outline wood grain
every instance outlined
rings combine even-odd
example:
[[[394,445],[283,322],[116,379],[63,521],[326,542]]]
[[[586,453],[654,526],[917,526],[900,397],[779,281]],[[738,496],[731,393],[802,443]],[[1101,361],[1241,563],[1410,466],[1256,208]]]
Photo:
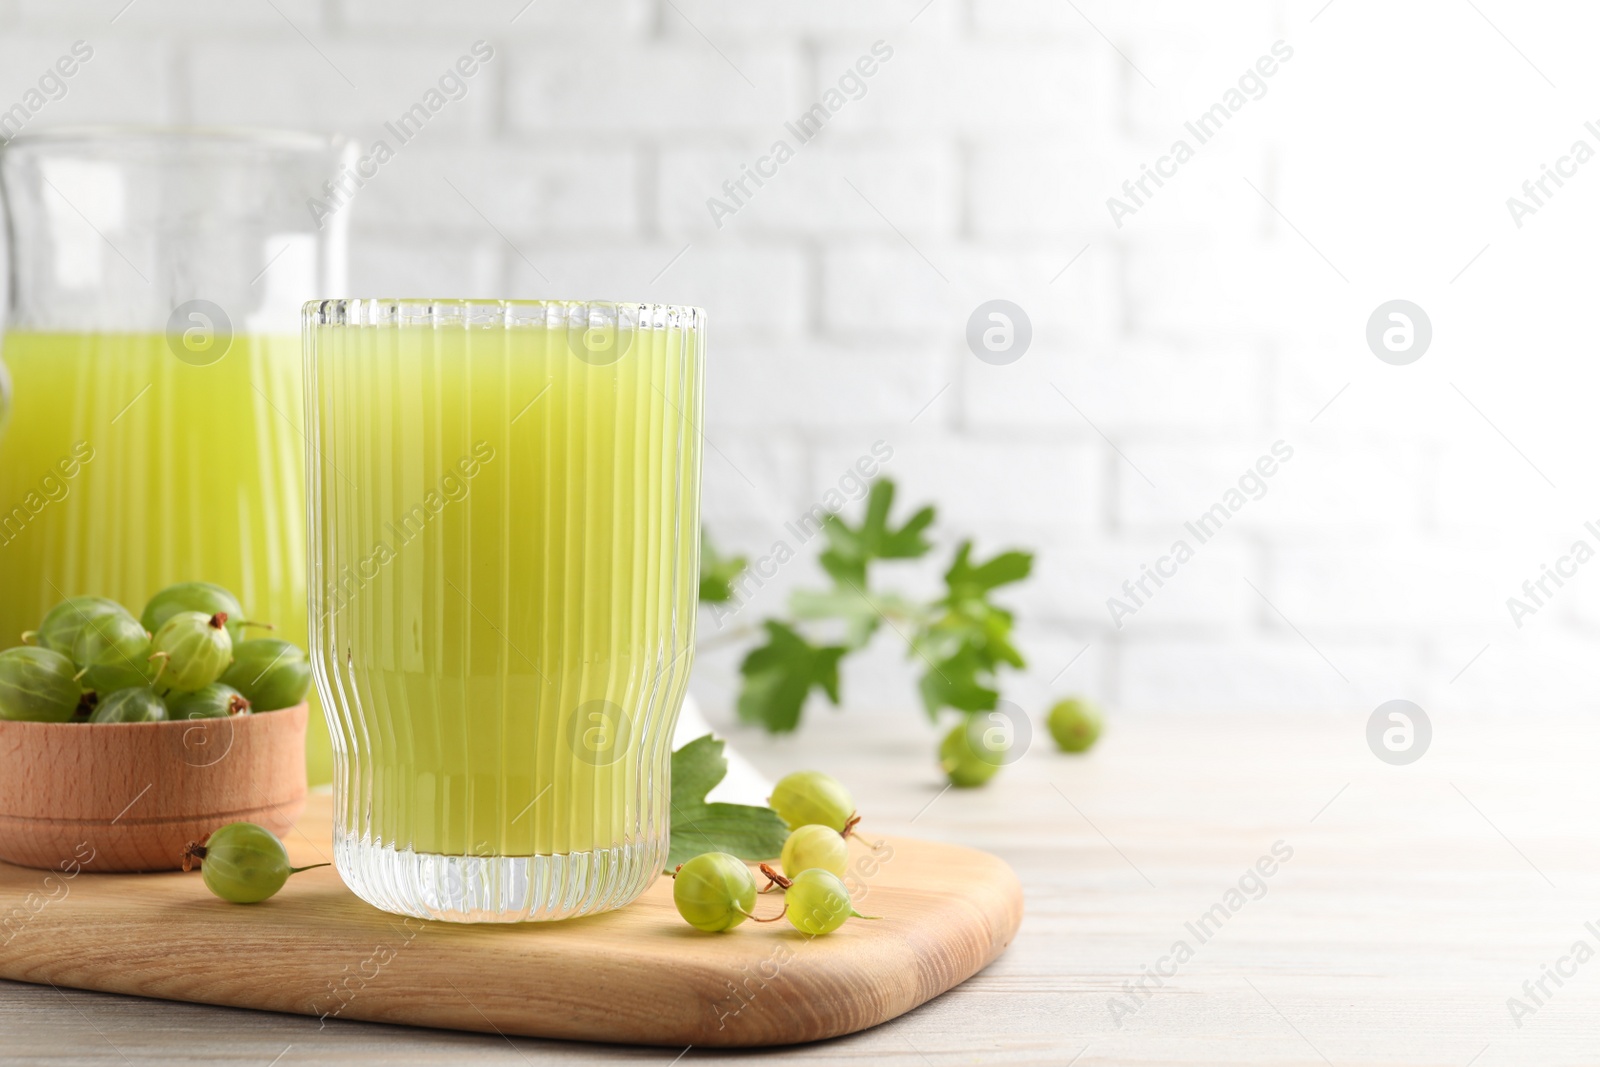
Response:
[[[179,867],[185,846],[231,820],[257,821],[280,835],[288,832],[304,803],[306,703],[293,708],[225,718],[152,723],[74,724],[0,721],[0,860],[17,865],[63,872],[81,866],[96,872],[172,870]]]
[[[1506,1001],[1558,960],[1600,915],[1600,718],[1526,702],[1477,711],[1422,699],[1435,724],[1431,750],[1411,767],[1385,766],[1366,748],[1365,722],[1384,692],[1362,706],[1324,715],[1111,715],[1101,744],[1081,758],[1055,754],[1040,730],[1026,756],[982,790],[944,792],[932,754],[938,738],[915,711],[812,709],[799,734],[773,738],[735,730],[729,743],[772,778],[802,766],[828,770],[849,785],[872,833],[907,834],[983,848],[1009,862],[1026,891],[1027,913],[1014,943],[994,964],[953,990],[885,1024],[819,1044],[716,1054],[717,1067],[955,1067],[962,1064],[1097,1067],[1594,1067],[1600,1002],[1600,957],[1588,962],[1518,1027]],[[413,1067],[639,1064],[667,1067],[682,1050],[639,1049],[245,1011],[0,981],[0,1060],[65,1067],[163,1067],[178,1062]],[[1252,900],[1119,1026],[1107,1005],[1280,839],[1296,850]],[[1455,686],[1459,689],[1501,653],[1498,643]],[[1302,647],[1308,679],[1327,666]],[[1470,647],[1441,674],[1443,684],[1477,650]],[[694,1048],[677,1067],[714,1059]]]
[[[750,1046],[797,1043],[849,1033],[892,1019],[970,977],[1006,949],[1022,919],[1021,889],[1009,867],[992,856],[958,846],[889,838],[874,850],[865,841],[851,845],[856,908],[882,919],[851,922],[829,937],[807,938],[784,922],[707,936],[687,926],[675,912],[669,879],[659,879],[638,902],[620,911],[557,923],[468,926],[404,919],[377,911],[351,895],[331,868],[301,873],[272,901],[243,908],[209,896],[197,875],[52,875],[46,889],[38,872],[0,865],[0,901],[54,893],[57,898],[0,919],[0,976],[24,981],[303,1014],[548,1037],[675,1046]],[[330,848],[329,797],[314,797],[289,844],[296,865],[318,862]],[[760,899],[758,910],[776,915],[782,903],[776,894]]]

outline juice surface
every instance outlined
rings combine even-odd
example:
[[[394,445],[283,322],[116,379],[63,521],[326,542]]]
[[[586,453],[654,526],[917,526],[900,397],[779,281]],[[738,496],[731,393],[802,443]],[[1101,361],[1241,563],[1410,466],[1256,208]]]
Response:
[[[299,337],[236,335],[222,359],[201,367],[177,359],[162,335],[38,333],[6,332],[0,353],[13,381],[12,413],[0,436],[0,648],[15,644],[22,631],[36,627],[46,611],[65,596],[92,594],[116,598],[138,616],[148,596],[176,580],[207,580],[233,590],[250,618],[275,624],[275,636],[304,645],[306,636],[301,359]],[[312,782],[327,781],[331,773],[330,747],[314,698],[307,762]]]
[[[335,745],[344,750],[335,790],[342,830],[383,847],[446,855],[531,856],[616,848],[665,834],[670,735],[687,683],[692,651],[698,556],[700,354],[692,330],[641,330],[621,359],[601,366],[574,356],[566,329],[314,326],[311,354],[314,665],[334,696]]]

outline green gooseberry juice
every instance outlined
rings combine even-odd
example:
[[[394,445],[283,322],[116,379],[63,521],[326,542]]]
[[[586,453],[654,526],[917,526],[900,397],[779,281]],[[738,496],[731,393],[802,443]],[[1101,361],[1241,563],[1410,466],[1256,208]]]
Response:
[[[310,497],[311,664],[327,711],[335,749],[336,862],[354,892],[390,911],[461,922],[558,918],[619,906],[636,897],[662,869],[667,846],[670,740],[692,660],[697,572],[702,312],[657,306],[545,303],[347,301],[308,305],[306,338]]]

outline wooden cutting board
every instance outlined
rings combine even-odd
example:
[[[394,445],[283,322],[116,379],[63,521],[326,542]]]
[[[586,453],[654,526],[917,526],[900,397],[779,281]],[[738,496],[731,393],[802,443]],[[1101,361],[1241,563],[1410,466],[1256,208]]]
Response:
[[[553,1038],[670,1046],[760,1046],[805,1042],[854,1032],[896,1017],[966,980],[1000,955],[1018,931],[1023,906],[1020,885],[1008,865],[987,853],[946,844],[891,838],[874,851],[863,841],[851,845],[857,909],[881,920],[852,920],[834,934],[812,940],[781,921],[708,936],[684,924],[672,904],[670,879],[660,878],[639,901],[619,911],[556,923],[461,925],[400,918],[374,909],[351,894],[331,867],[294,875],[276,898],[254,906],[229,905],[209,895],[197,873],[124,874],[54,873],[0,864],[0,977],[42,984],[310,1015]],[[332,851],[329,797],[314,795],[287,845],[295,865],[320,862]],[[782,905],[775,894],[758,899],[757,914],[776,914]]]

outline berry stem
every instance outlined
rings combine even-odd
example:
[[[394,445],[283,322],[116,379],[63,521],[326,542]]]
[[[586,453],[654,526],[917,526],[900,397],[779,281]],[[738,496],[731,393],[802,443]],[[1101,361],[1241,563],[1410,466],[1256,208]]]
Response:
[[[861,814],[853,813],[845,822],[845,828],[837,833],[847,841],[854,838],[875,851],[883,847],[883,837],[875,841],[867,841],[856,828],[861,820]]]
[[[769,879],[769,883],[758,892],[766,893],[775,888],[789,889],[792,881],[776,871],[768,863],[759,863],[759,869]]]
[[[160,661],[157,672],[150,682],[151,688],[154,688],[170,662],[170,653],[165,651],[158,651],[147,658],[151,661],[159,659]]]
[[[190,842],[184,852],[182,863],[182,871],[187,872],[192,871],[195,860],[203,863],[207,853],[206,847],[198,842]]]
[[[222,629],[225,625],[228,619],[228,614],[225,612],[219,612],[212,615],[207,623],[214,629]]]
[[[783,918],[786,914],[788,905],[785,903],[783,910],[776,915],[768,918],[762,918],[758,917],[751,912],[745,911],[741,908],[739,910],[745,914],[752,921],[760,923],[776,922]]]
[[[250,620],[240,620],[234,624],[241,628],[258,628],[270,631],[275,630],[275,624],[268,622],[261,622]]]
[[[331,863],[326,862],[300,867],[291,868],[289,873],[294,874],[313,869],[331,866]]]

